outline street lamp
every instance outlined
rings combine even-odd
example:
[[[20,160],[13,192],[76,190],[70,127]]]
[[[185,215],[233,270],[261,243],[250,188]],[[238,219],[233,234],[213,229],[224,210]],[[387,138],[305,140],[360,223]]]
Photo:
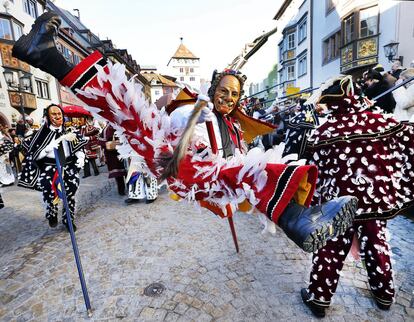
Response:
[[[5,69],[3,73],[5,78],[5,80],[9,88],[10,88],[17,91],[19,95],[20,111],[22,115],[23,125],[24,125],[24,129],[26,129],[26,125],[25,112],[23,102],[23,98],[22,91],[27,91],[31,86],[31,74],[26,72],[22,72],[24,73],[19,77],[18,82],[15,81],[15,73],[14,71],[9,69]]]
[[[400,61],[402,66],[403,63],[403,56],[399,56],[399,57],[395,59],[394,56],[395,58],[398,54],[398,50],[399,42],[393,41],[389,41],[391,42],[383,46],[384,48],[384,52],[386,57],[388,58],[389,62]]]

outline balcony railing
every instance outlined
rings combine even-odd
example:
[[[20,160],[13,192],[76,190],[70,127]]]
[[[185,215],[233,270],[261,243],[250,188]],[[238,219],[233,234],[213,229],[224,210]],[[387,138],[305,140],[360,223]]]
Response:
[[[341,54],[340,56],[341,60],[340,67],[341,73],[345,73],[354,69],[366,66],[374,65],[378,63],[378,34],[373,36],[367,37],[360,39],[354,40],[341,48]]]

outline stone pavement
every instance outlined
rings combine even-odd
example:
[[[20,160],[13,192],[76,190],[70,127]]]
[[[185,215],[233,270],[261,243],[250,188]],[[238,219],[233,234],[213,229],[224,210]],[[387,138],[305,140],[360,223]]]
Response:
[[[48,227],[48,223],[44,216],[44,211],[42,199],[40,192],[19,187],[17,185],[0,188],[6,207],[0,210],[0,268],[5,261],[4,260],[8,255],[15,256],[14,252],[19,248],[30,244],[30,243],[50,234],[54,234],[55,230]],[[100,168],[101,175],[89,177],[85,179],[81,179],[80,187],[77,196],[77,215],[83,215],[92,210],[97,200],[112,189],[114,182],[108,180],[108,174],[105,166]],[[63,225],[59,227],[63,230]]]
[[[0,281],[0,321],[7,321],[245,321],[314,321],[309,311],[302,303],[299,292],[308,279],[310,255],[302,252],[279,231],[276,236],[262,236],[259,221],[251,215],[236,214],[235,221],[241,252],[236,255],[227,222],[183,202],[172,202],[164,191],[155,203],[125,206],[123,200],[113,190],[105,196],[97,199],[97,203],[86,216],[79,217],[77,237],[94,313],[92,320],[87,317],[68,235],[64,230],[49,230],[42,221],[42,229],[49,232],[36,240],[19,242],[19,247],[2,246]],[[389,222],[393,253],[397,295],[396,302],[388,313],[377,309],[367,290],[366,275],[360,263],[356,264],[348,259],[332,306],[327,312],[326,321],[414,321],[413,291],[414,287],[414,251],[413,220],[399,217]],[[144,288],[154,282],[162,283],[166,288],[157,298],[144,295]],[[19,216],[28,218],[28,225],[33,222],[27,209],[20,209]],[[0,234],[5,233],[4,227],[0,227]]]

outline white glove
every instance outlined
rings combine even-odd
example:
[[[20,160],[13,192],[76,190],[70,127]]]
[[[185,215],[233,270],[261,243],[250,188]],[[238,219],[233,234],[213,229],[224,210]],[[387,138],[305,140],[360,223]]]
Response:
[[[203,123],[207,121],[211,121],[213,117],[213,115],[212,110],[208,107],[210,106],[205,106],[201,111],[199,118],[197,122],[198,123]],[[209,104],[211,104],[210,102]]]
[[[82,153],[78,155],[76,153],[77,159],[77,160],[75,164],[79,169],[82,169],[84,167],[85,163],[85,155],[86,154]]]
[[[44,152],[47,154],[51,152],[56,148],[57,150],[60,141],[56,140],[53,140],[45,147]]]
[[[203,105],[204,105],[202,109],[198,120],[197,123],[203,123],[207,121],[211,121],[213,116],[212,113],[213,105],[210,101],[210,99],[209,97],[205,95],[199,94],[197,100],[196,105],[202,104]]]
[[[75,133],[70,132],[60,137],[59,139],[63,140],[63,139],[67,141],[74,141],[77,137]]]

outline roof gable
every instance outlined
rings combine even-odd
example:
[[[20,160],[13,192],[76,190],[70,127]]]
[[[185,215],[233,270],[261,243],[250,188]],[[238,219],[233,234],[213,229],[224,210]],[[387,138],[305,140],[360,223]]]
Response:
[[[194,55],[186,46],[181,43],[175,53],[172,57],[173,58],[181,58],[200,59]]]

